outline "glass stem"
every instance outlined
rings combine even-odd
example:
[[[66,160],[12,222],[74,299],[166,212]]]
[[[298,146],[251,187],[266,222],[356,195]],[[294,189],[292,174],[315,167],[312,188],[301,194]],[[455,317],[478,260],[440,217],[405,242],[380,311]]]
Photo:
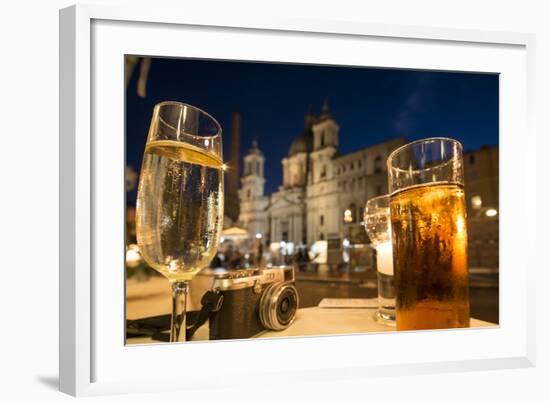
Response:
[[[186,342],[186,301],[188,289],[188,283],[184,281],[175,281],[171,283],[172,291],[172,312],[171,323],[170,342]]]

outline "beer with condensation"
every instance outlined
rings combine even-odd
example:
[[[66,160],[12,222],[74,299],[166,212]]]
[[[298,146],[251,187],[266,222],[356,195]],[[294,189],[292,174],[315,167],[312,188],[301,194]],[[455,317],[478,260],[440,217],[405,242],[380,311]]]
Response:
[[[396,322],[398,330],[439,329],[469,327],[470,312],[469,307],[466,218],[464,192],[462,184],[440,182],[411,186],[393,193],[390,200],[396,296]]]

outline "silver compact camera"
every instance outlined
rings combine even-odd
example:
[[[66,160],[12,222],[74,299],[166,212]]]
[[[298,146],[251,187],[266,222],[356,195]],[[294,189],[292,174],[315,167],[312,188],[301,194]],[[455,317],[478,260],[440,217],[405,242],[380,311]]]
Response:
[[[294,321],[299,303],[298,293],[295,284],[295,274],[293,266],[279,266],[270,268],[252,269],[242,269],[226,272],[214,273],[214,279],[211,294],[216,294],[217,298],[215,311],[209,317],[210,340],[226,339],[249,338],[265,330],[282,330],[289,326]]]

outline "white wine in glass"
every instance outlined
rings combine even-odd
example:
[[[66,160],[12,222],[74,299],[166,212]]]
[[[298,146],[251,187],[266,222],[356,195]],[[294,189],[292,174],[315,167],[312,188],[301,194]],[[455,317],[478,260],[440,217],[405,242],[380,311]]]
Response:
[[[164,102],[156,105],[142,163],[138,193],[136,226],[138,243],[141,253],[148,264],[169,279],[172,285],[173,307],[170,342],[185,342],[185,300],[187,292],[187,283],[202,269],[208,266],[216,253],[223,224],[223,172],[221,130],[218,123],[206,113],[192,106],[174,102]]]

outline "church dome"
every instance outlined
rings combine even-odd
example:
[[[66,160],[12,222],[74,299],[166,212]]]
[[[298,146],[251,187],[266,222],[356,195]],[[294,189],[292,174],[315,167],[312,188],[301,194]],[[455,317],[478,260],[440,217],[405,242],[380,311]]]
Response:
[[[308,113],[304,116],[304,130],[302,134],[294,139],[290,147],[288,154],[289,157],[302,152],[310,153],[313,149],[313,136],[312,127],[316,121],[316,117],[313,111],[310,106]]]
[[[299,153],[307,153],[311,152],[313,143],[312,132],[306,132],[294,139],[290,147],[288,154],[289,157]]]

